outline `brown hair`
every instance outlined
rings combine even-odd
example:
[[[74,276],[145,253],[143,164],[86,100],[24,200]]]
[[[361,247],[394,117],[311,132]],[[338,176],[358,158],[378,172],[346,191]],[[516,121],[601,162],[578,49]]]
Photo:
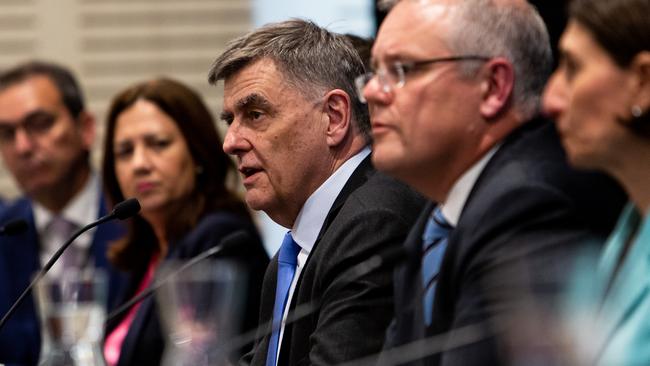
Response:
[[[650,1],[646,0],[575,0],[570,4],[569,13],[570,17],[586,28],[600,45],[620,67],[628,67],[636,55],[643,51],[650,51]],[[623,122],[637,132],[650,138],[650,110],[646,110],[642,115]]]
[[[104,145],[103,180],[109,200],[114,204],[125,199],[119,186],[115,171],[115,160],[113,145],[116,123],[120,114],[139,100],[146,100],[154,104],[175,122],[187,144],[194,162],[199,169],[195,186],[188,199],[184,200],[175,211],[175,217],[167,223],[170,243],[189,231],[205,213],[219,209],[229,210],[245,216],[249,215],[243,202],[226,185],[227,174],[234,170],[234,165],[221,148],[221,140],[215,127],[213,118],[198,94],[183,84],[170,79],[161,78],[136,84],[121,92],[115,97],[109,110]],[[142,268],[147,262],[155,248],[156,240],[151,227],[140,215],[128,222],[128,235],[109,248],[109,259],[120,268],[129,269]]]

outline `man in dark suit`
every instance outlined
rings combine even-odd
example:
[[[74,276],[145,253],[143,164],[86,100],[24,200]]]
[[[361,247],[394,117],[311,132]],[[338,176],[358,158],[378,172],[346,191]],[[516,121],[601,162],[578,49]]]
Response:
[[[27,231],[16,236],[3,237],[0,252],[0,313],[4,314],[30,282],[33,275],[76,230],[107,212],[99,180],[89,163],[90,151],[94,136],[94,118],[85,110],[81,91],[72,74],[61,66],[40,62],[30,62],[6,71],[0,75],[0,150],[5,163],[25,195],[7,207],[0,215],[0,225],[14,219],[24,219],[30,224]],[[0,363],[27,365],[35,365],[38,359],[40,344],[39,323],[33,299],[30,295],[0,332]],[[47,275],[57,275],[67,269],[92,267],[110,269],[105,254],[108,242],[117,239],[123,230],[116,224],[106,224],[77,239]],[[109,270],[109,301],[116,292],[120,281],[116,273]]]
[[[553,125],[538,116],[541,91],[551,68],[551,51],[545,26],[534,8],[522,0],[430,0],[420,1],[402,0],[394,6],[381,26],[372,53],[374,71],[357,79],[357,84],[370,107],[374,143],[373,161],[377,168],[406,182],[433,201],[422,213],[405,243],[410,257],[395,273],[396,314],[387,334],[383,364],[490,365],[515,361],[521,364],[550,361],[531,357],[546,356],[542,343],[548,339],[539,323],[552,314],[576,253],[586,242],[603,240],[622,204],[622,191],[604,176],[574,172],[567,165]],[[434,337],[415,352],[400,351],[399,346]]]
[[[356,97],[353,78],[364,71],[362,60],[344,36],[331,33],[310,22],[295,20],[265,26],[231,42],[215,62],[210,72],[210,82],[224,79],[224,98],[222,118],[229,126],[224,141],[224,150],[237,157],[246,192],[245,199],[251,208],[264,211],[276,222],[291,229],[267,270],[263,284],[260,323],[269,325],[261,328],[253,350],[243,358],[242,363],[256,365],[331,365],[380,351],[384,333],[392,312],[391,269],[383,268],[360,276],[349,270],[374,254],[400,245],[422,205],[421,197],[405,186],[375,171],[370,161],[369,124],[366,107]],[[296,306],[314,304],[315,311],[292,323],[280,324]]]

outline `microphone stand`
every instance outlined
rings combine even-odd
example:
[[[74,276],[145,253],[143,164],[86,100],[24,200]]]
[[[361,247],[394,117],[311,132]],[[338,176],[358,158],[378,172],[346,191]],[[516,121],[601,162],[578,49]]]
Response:
[[[136,199],[131,198],[117,204],[111,213],[83,227],[75,232],[55,253],[37,274],[26,289],[21,294],[11,307],[0,320],[0,331],[18,307],[24,300],[38,281],[45,276],[45,275],[63,253],[72,243],[79,236],[90,229],[106,222],[116,219],[124,220],[138,213],[140,209],[140,205]]]
[[[44,266],[40,271],[38,271],[29,285],[21,294],[11,307],[0,320],[0,331],[19,305],[21,305],[25,298],[31,291],[37,282],[44,276],[76,238],[88,230],[101,224],[114,219],[113,215],[108,215],[96,221],[85,226],[74,233],[72,237],[61,246]]]

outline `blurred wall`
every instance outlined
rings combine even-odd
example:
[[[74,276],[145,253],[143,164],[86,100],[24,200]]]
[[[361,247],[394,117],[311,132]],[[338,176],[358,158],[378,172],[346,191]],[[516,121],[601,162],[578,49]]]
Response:
[[[219,115],[221,98],[219,89],[209,86],[206,78],[210,64],[228,40],[252,29],[250,1],[241,0],[0,0],[0,70],[17,62],[33,58],[57,61],[72,68],[77,75],[86,95],[89,109],[97,118],[99,134],[93,159],[97,164],[101,160],[98,152],[102,141],[105,114],[112,96],[132,83],[157,76],[166,75],[183,81],[201,92],[213,113]],[[14,197],[19,193],[4,166],[0,164],[0,196]]]
[[[157,76],[166,75],[187,83],[200,92],[216,118],[221,110],[222,84],[215,88],[208,85],[206,77],[210,65],[227,41],[265,23],[296,17],[309,19],[336,32],[353,33],[364,36],[375,35],[374,0],[332,0],[325,2],[310,0],[60,0],[0,0],[0,70],[27,59],[36,58],[57,61],[71,68],[77,75],[86,95],[89,109],[97,118],[99,132],[93,157],[95,166],[99,166],[105,116],[112,96],[132,83]],[[259,222],[268,252],[275,253],[286,230],[275,224],[266,215],[259,213]],[[15,197],[20,193],[0,161],[0,196]],[[218,122],[218,127],[223,131],[224,125]]]

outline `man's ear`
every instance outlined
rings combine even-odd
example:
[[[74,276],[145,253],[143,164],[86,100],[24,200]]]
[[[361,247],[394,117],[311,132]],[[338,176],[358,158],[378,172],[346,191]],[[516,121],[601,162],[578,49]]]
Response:
[[[347,93],[340,89],[335,89],[328,92],[325,96],[324,111],[328,119],[326,131],[326,143],[331,147],[338,146],[346,137],[351,128],[351,120],[352,116],[351,109],[351,99]]]
[[[481,82],[481,90],[482,100],[480,106],[480,113],[487,121],[499,115],[509,103],[513,93],[515,79],[514,74],[514,67],[510,62],[503,58],[495,58],[486,62],[481,71],[484,76]]]
[[[96,128],[95,119],[93,115],[86,111],[81,111],[77,119],[77,124],[82,141],[84,145],[89,151],[92,150],[93,145],[95,140]]]

